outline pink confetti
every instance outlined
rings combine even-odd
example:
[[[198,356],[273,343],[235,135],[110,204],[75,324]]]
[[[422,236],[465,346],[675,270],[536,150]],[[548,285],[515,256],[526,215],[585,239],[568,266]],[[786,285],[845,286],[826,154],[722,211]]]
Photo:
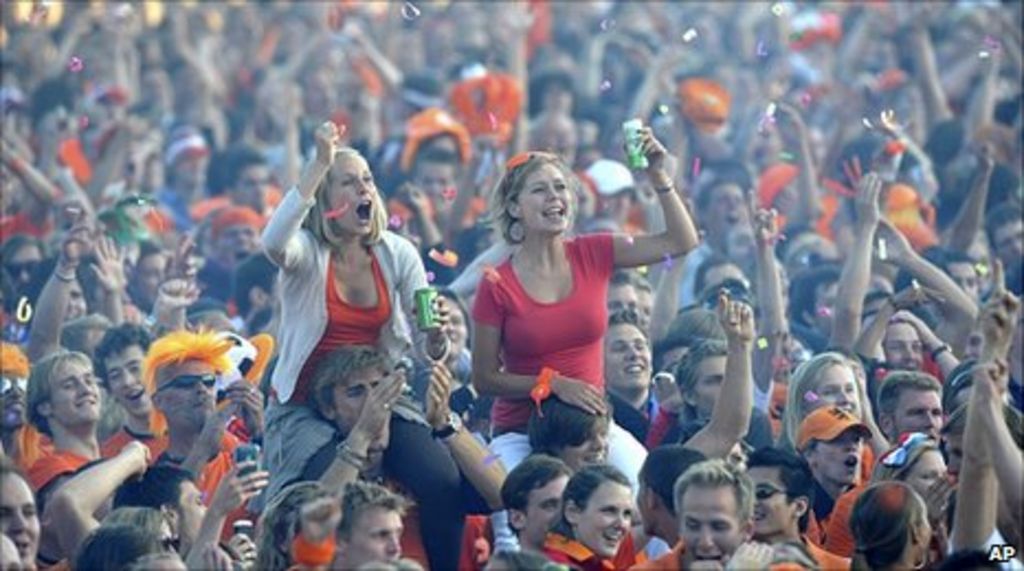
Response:
[[[816,314],[820,317],[831,317],[833,314],[832,309],[828,307],[819,307]]]
[[[634,243],[634,237],[631,235],[626,235],[625,238],[626,242],[633,246]]]
[[[430,271],[426,271],[426,278],[428,282],[428,283],[432,283],[435,279],[436,276],[435,276],[434,272]]]
[[[665,254],[663,260],[663,266],[667,269],[668,269],[672,268],[673,262],[672,258],[669,254]]]
[[[496,131],[498,127],[497,120],[495,116],[492,112],[487,112],[487,116],[491,131]]]
[[[804,401],[812,403],[817,402],[821,399],[815,392],[811,391],[807,391],[804,395]]]
[[[809,106],[812,101],[813,96],[810,91],[806,91],[801,94],[800,100],[801,104],[805,107]]]
[[[402,226],[402,218],[397,215],[392,215],[389,219],[389,228],[396,229]]]
[[[350,206],[347,202],[334,209],[325,212],[324,217],[325,219],[330,220],[340,218],[346,214],[350,207]]]
[[[442,195],[445,200],[450,201],[454,200],[457,194],[457,189],[453,186],[449,186],[442,191]]]
[[[768,52],[766,47],[763,41],[758,41],[756,53],[758,57],[764,58],[768,56]]]
[[[701,157],[695,157],[693,162],[692,171],[692,177],[695,181],[699,177],[700,173],[701,165]]]
[[[80,58],[76,56],[72,56],[69,61],[68,66],[69,71],[73,73],[78,73],[84,69],[84,63]]]
[[[79,125],[79,130],[83,130],[87,129],[90,123],[89,116],[84,115],[79,118],[78,126]]]
[[[495,462],[500,460],[500,457],[496,454],[492,453],[485,457],[483,461],[484,466],[489,466]]]

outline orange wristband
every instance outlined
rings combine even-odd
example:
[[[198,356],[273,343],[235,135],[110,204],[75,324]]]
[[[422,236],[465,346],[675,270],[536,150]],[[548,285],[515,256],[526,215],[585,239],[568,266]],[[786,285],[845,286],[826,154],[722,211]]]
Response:
[[[551,383],[554,377],[558,375],[558,372],[548,367],[544,367],[538,375],[535,385],[531,391],[530,396],[536,406],[538,414],[542,417],[541,410],[541,403],[552,395]]]
[[[319,567],[328,565],[333,561],[336,548],[336,542],[334,537],[330,534],[324,541],[317,543],[312,543],[306,540],[300,532],[294,539],[291,546],[292,558],[295,563],[309,567]]]

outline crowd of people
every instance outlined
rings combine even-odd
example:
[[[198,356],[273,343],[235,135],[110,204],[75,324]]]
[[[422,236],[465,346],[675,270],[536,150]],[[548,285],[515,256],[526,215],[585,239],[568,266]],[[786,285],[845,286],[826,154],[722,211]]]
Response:
[[[1022,36],[1020,1],[897,2],[311,1],[146,2],[13,0],[0,4],[0,570],[526,570],[635,571],[721,569],[1024,569],[1024,326],[1019,298],[1024,284]]]

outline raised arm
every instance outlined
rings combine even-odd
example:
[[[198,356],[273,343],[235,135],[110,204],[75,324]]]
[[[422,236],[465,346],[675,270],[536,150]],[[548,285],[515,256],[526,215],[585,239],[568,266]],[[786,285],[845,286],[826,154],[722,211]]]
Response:
[[[983,226],[986,205],[991,177],[995,166],[991,148],[985,144],[980,155],[980,162],[969,193],[943,240],[948,249],[960,252],[967,252],[970,248]]]
[[[752,216],[756,245],[757,285],[757,305],[760,312],[757,332],[769,343],[766,347],[758,347],[754,377],[755,384],[760,394],[770,398],[775,371],[774,365],[770,360],[776,355],[786,354],[784,344],[789,335],[788,321],[785,317],[780,268],[774,252],[774,246],[779,237],[778,216],[775,210],[755,209],[751,198]]]
[[[868,288],[871,274],[871,261],[875,231],[881,217],[879,202],[882,182],[876,173],[868,172],[858,183],[856,202],[856,223],[854,233],[854,249],[848,255],[840,276],[836,298],[835,317],[829,345],[848,350],[853,348],[859,334],[864,298]]]
[[[731,300],[724,294],[719,297],[718,315],[727,337],[727,352],[725,377],[714,405],[709,423],[683,444],[687,447],[698,450],[710,458],[726,458],[733,448],[747,433],[752,415],[753,395],[751,364],[751,354],[755,333],[753,310],[748,305]]]
[[[818,189],[818,172],[815,164],[813,149],[807,127],[798,109],[787,103],[778,103],[777,106],[780,117],[784,119],[790,133],[789,139],[793,139],[798,161],[799,173],[797,181],[798,198],[796,211],[784,213],[790,217],[790,221],[798,224],[802,223],[812,227],[823,210],[821,204]]]
[[[214,493],[186,559],[186,564],[189,569],[204,568],[199,560],[208,549],[217,548],[228,515],[244,505],[263,490],[269,483],[269,472],[257,470],[254,462],[246,462],[234,466],[221,480]],[[253,470],[246,474],[241,474],[245,470]]]
[[[290,191],[274,213],[262,234],[262,243],[269,259],[286,272],[295,270],[302,261],[311,257],[306,244],[298,233],[306,214],[314,203],[317,190],[329,171],[336,152],[340,145],[340,135],[336,125],[329,121],[324,123],[316,130],[316,158],[307,165],[297,188]]]
[[[67,306],[70,299],[72,284],[77,280],[76,273],[82,257],[91,249],[92,237],[92,229],[83,223],[69,230],[62,243],[60,256],[52,274],[43,289],[36,303],[36,313],[30,330],[27,349],[27,356],[31,361],[35,361],[58,350],[60,346],[60,338]]]
[[[671,173],[667,166],[668,153],[664,146],[656,139],[649,127],[643,127],[640,136],[640,147],[648,162],[647,174],[661,204],[666,228],[662,233],[651,236],[639,236],[632,238],[625,236],[616,236],[614,242],[614,263],[617,268],[627,268],[658,263],[669,257],[677,257],[694,249],[699,241],[695,225],[680,196],[673,185]]]
[[[124,311],[123,300],[127,285],[127,278],[125,274],[125,251],[120,249],[112,239],[106,236],[101,236],[96,242],[94,254],[96,261],[91,267],[102,290],[101,299],[103,313],[115,324],[123,323],[124,318]]]
[[[132,441],[125,446],[117,456],[97,464],[65,481],[47,502],[43,517],[43,529],[54,534],[62,557],[70,557],[75,553],[83,540],[101,524],[95,515],[114,494],[118,487],[130,478],[144,473],[149,463],[149,449],[139,441]]]
[[[652,342],[656,342],[662,339],[667,333],[671,324],[678,312],[679,306],[679,298],[678,293],[679,285],[682,281],[685,264],[679,261],[662,272],[656,289],[650,329]]]
[[[938,308],[944,318],[937,332],[938,336],[948,341],[958,354],[965,345],[977,315],[977,307],[964,291],[946,274],[914,251],[905,237],[889,221],[882,219],[878,229],[879,237],[886,239],[890,258],[897,266],[906,271],[923,285],[935,291],[940,298]]]
[[[460,423],[454,433],[442,439],[452,455],[461,473],[474,487],[491,509],[498,510],[502,508],[501,487],[507,475],[505,468],[499,460],[489,461],[489,450]],[[451,413],[449,403],[452,381],[451,372],[443,365],[434,363],[431,373],[431,383],[427,394],[426,413],[427,420],[435,431],[442,430],[449,426],[449,417]]]
[[[910,27],[910,34],[909,38],[910,52],[914,58],[924,97],[929,125],[933,126],[939,122],[953,118],[946,95],[942,86],[938,70],[932,42],[926,19],[917,17]]]

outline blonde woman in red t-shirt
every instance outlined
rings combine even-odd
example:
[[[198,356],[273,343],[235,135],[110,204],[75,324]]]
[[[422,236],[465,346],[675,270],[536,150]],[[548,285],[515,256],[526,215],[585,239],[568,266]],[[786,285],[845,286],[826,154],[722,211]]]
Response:
[[[691,251],[698,243],[696,229],[667,168],[668,152],[646,127],[641,133],[640,147],[650,166],[645,170],[661,202],[666,231],[649,237],[605,234],[570,237],[578,182],[569,167],[554,154],[538,152],[523,153],[510,159],[492,198],[492,214],[506,243],[512,246],[512,256],[481,280],[474,307],[473,382],[480,394],[496,397],[492,414],[493,450],[510,470],[531,452],[525,428],[534,405],[530,395],[534,388],[594,414],[605,413],[602,339],[607,328],[606,291],[613,270],[665,262]],[[613,423],[610,434],[612,463],[626,455],[624,470],[633,482],[645,455],[643,447]]]

